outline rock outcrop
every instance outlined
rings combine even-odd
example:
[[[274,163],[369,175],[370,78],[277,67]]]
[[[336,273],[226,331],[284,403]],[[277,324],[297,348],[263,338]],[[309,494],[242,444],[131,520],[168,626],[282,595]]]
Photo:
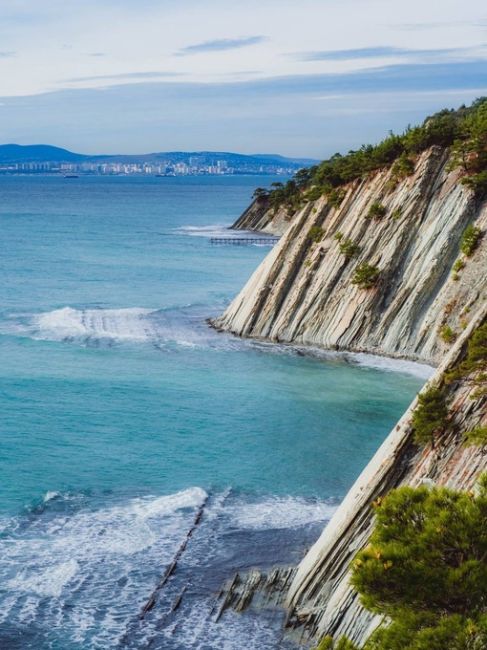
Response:
[[[282,207],[275,211],[270,208],[268,199],[264,197],[255,198],[248,208],[242,214],[232,226],[231,229],[238,230],[247,230],[263,232],[280,236],[284,234],[288,228],[290,224],[292,216],[286,208]]]
[[[338,208],[332,206],[324,196],[316,201],[307,203],[292,218],[283,237],[265,259],[223,315],[215,321],[215,326],[242,336],[313,345],[327,348],[360,351],[418,360],[437,365],[451,345],[440,336],[440,328],[445,326],[458,334],[466,324],[469,312],[486,296],[487,238],[483,238],[477,250],[458,274],[451,270],[459,255],[460,241],[467,224],[474,223],[484,231],[487,226],[487,205],[479,203],[459,181],[458,172],[448,172],[448,152],[436,147],[423,153],[417,161],[414,173],[391,188],[391,171],[386,169],[347,186],[344,200]],[[362,289],[352,283],[356,267],[364,262],[379,269],[379,280],[374,288]],[[259,213],[258,228],[271,231],[274,215],[270,211]],[[382,219],[367,218],[370,206],[378,201],[387,209]],[[341,243],[346,239],[358,247],[359,253],[350,260],[341,250]],[[282,223],[282,208],[275,216],[279,229]]]

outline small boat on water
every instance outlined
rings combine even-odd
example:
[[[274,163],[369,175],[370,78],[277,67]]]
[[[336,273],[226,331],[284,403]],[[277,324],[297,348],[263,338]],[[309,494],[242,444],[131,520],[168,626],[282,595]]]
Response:
[[[71,179],[78,178],[80,177],[76,174],[72,173],[63,174],[65,179]]]

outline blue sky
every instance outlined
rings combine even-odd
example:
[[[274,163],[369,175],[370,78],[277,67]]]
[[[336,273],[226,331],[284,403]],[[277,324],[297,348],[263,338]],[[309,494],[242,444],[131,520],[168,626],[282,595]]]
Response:
[[[251,0],[241,3],[219,0],[44,0],[11,0],[0,3],[0,142],[49,143],[88,153],[132,153],[163,150],[229,150],[247,153],[274,152],[288,155],[321,157],[379,139],[391,129],[398,130],[445,106],[454,107],[487,93],[487,6],[478,0],[445,0],[441,2],[378,0]]]

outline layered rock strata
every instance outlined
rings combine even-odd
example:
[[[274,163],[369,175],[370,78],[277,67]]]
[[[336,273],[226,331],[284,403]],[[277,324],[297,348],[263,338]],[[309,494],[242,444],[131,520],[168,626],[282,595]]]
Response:
[[[327,348],[360,351],[418,360],[437,365],[448,350],[450,344],[440,336],[442,326],[460,333],[468,313],[486,296],[487,236],[482,239],[478,248],[459,273],[453,273],[453,266],[460,254],[460,241],[467,224],[474,224],[482,230],[487,229],[487,205],[478,202],[459,181],[458,172],[448,172],[448,153],[436,147],[423,153],[418,159],[414,173],[392,188],[391,170],[384,170],[349,185],[340,207],[333,207],[324,196],[316,201],[307,203],[293,217],[283,237],[264,260],[223,315],[215,321],[215,326],[242,336],[313,345]],[[379,270],[379,278],[375,287],[365,290],[352,283],[356,268],[364,262]],[[377,201],[384,206],[386,213],[381,219],[367,218],[371,206]],[[350,259],[343,253],[341,244],[346,240],[354,244],[359,252]],[[259,228],[271,228],[273,213],[268,211],[262,215]]]

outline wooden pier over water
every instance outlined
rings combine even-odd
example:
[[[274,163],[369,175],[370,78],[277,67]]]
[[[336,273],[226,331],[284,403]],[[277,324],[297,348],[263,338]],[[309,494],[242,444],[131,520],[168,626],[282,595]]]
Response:
[[[279,237],[212,237],[210,240],[211,244],[220,245],[237,245],[235,246],[244,245],[275,245],[279,241]]]

